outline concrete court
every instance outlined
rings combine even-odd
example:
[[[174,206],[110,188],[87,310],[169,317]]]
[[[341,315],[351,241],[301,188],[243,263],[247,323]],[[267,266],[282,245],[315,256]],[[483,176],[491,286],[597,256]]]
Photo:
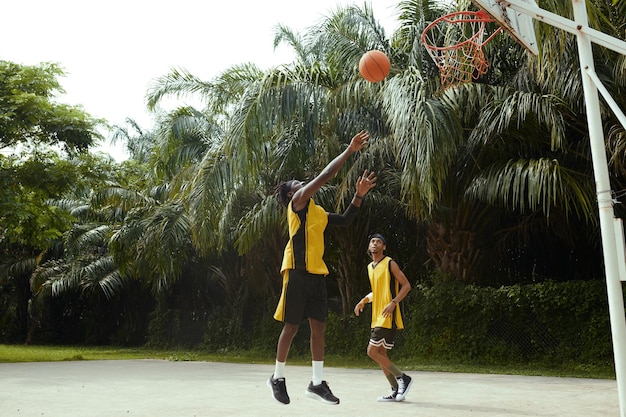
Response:
[[[327,405],[303,395],[311,376],[311,369],[307,366],[287,366],[286,375],[291,404],[283,406],[272,398],[265,381],[273,371],[273,365],[215,363],[211,362],[176,362],[157,360],[125,360],[121,361],[85,361],[0,364],[0,416],[5,417],[140,417],[303,416],[366,416],[459,417],[472,416],[501,417],[536,416],[599,417],[620,416],[616,381],[611,380],[424,372],[407,372],[415,379],[406,401],[395,403],[378,403],[375,398],[387,392],[387,385],[380,370],[325,368],[325,377],[333,391],[341,400],[340,405]]]

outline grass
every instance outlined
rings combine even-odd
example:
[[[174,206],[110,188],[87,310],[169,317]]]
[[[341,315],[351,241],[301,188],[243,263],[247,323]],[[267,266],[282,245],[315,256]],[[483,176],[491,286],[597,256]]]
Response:
[[[198,350],[172,349],[166,350],[141,347],[130,348],[126,347],[92,346],[66,346],[10,345],[0,344],[0,363],[99,360],[117,360],[150,359],[177,361],[196,361],[262,364],[274,364],[273,353],[261,353],[250,351],[234,351],[215,353]],[[432,362],[416,359],[399,358],[395,362],[401,369],[418,371],[468,373],[497,374],[605,379],[615,379],[615,373],[612,364],[589,366],[578,364],[555,364],[549,366],[545,364],[508,364],[504,365]],[[325,362],[327,366],[350,368],[377,369],[377,365],[364,355],[364,358],[348,358],[335,355],[326,355]],[[293,356],[289,358],[290,365],[310,365],[310,358],[303,356]]]
[[[0,344],[0,363],[59,361],[94,360],[120,360],[143,359],[155,359],[177,361],[221,361],[245,363],[260,363],[255,355],[243,353],[215,354],[200,351],[180,350],[167,350],[138,347],[134,348],[99,346],[60,346],[8,345]]]

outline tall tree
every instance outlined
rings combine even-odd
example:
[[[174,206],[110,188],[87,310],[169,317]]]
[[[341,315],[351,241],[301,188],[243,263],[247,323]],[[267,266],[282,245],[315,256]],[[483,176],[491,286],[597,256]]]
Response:
[[[100,160],[88,154],[78,156],[69,160],[61,159],[53,153],[47,154],[35,153],[26,162],[8,158],[0,158],[3,163],[1,172],[12,172],[12,177],[4,185],[3,202],[4,212],[2,216],[3,224],[0,235],[0,249],[2,256],[2,263],[0,284],[16,289],[18,297],[13,300],[15,310],[7,310],[7,314],[12,314],[17,325],[13,337],[25,339],[29,318],[33,311],[29,311],[29,302],[34,309],[33,294],[38,292],[40,286],[32,280],[32,274],[45,263],[56,264],[68,254],[64,252],[63,238],[72,230],[81,228],[80,213],[85,211],[87,197],[97,184],[101,184],[111,177],[106,175],[112,173],[111,160]],[[101,253],[93,250],[94,246],[90,245],[86,252],[94,262],[102,262]],[[81,238],[86,241],[84,234]]]
[[[57,64],[43,63],[37,66],[26,66],[0,60],[0,148],[13,147],[19,144],[24,145],[60,145],[69,153],[86,150],[101,136],[96,129],[105,121],[92,118],[79,106],[71,106],[58,103],[54,100],[56,94],[64,93],[57,79],[65,74]]]
[[[533,265],[550,261],[541,256],[542,250],[555,255],[556,263],[587,265],[590,251],[581,249],[591,242],[596,221],[593,185],[586,125],[583,117],[582,94],[575,44],[572,36],[541,28],[539,35],[541,54],[539,58],[525,57],[524,50],[508,36],[495,37],[484,49],[491,63],[490,71],[476,82],[441,90],[431,69],[433,65],[414,45],[425,24],[437,16],[427,13],[431,2],[409,1],[401,3],[403,10],[399,44],[408,56],[407,62],[422,62],[420,73],[409,67],[402,75],[391,80],[386,100],[395,142],[405,158],[415,158],[407,165],[408,179],[421,179],[420,186],[409,191],[409,202],[422,201],[427,204],[410,205],[411,211],[429,207],[433,224],[430,230],[430,253],[439,267],[460,279],[471,282],[480,278],[480,266],[486,254],[501,255],[511,261],[525,251],[524,262]],[[611,24],[603,31],[614,32],[616,5],[591,1],[588,6],[593,12],[592,25]],[[618,60],[602,54],[601,78],[609,80]],[[566,16],[572,12],[562,3],[547,3],[544,7]],[[416,74],[414,81],[400,83],[412,73]],[[458,2],[459,9],[472,7],[468,2]],[[420,113],[411,118],[405,118],[413,109]],[[570,271],[585,274],[590,270],[581,268]],[[544,249],[536,251],[528,251],[533,245]],[[445,117],[447,121],[440,127],[437,122]],[[424,167],[434,167],[430,173]],[[563,273],[552,268],[551,273]],[[567,248],[557,253],[556,248]]]

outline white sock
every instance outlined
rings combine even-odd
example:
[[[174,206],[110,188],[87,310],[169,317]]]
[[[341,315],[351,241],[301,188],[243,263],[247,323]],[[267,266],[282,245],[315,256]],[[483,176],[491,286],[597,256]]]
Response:
[[[274,375],[274,379],[283,378],[284,378],[284,374],[286,362],[280,362],[276,359]]]
[[[322,383],[323,379],[323,367],[324,361],[312,361],[312,373],[313,371],[312,380],[313,385],[318,385]]]

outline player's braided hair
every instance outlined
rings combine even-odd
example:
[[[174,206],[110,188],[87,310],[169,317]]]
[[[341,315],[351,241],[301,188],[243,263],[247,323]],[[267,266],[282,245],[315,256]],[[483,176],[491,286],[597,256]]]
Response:
[[[291,189],[291,181],[284,181],[277,185],[274,191],[277,195],[277,197],[279,204],[285,207],[289,205],[290,198],[288,195]]]

